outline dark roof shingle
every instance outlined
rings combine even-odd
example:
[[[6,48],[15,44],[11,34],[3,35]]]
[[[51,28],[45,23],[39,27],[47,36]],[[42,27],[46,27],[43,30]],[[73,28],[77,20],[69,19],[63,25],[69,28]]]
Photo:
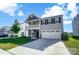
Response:
[[[33,14],[30,14],[26,20],[27,21],[38,19],[38,17]]]

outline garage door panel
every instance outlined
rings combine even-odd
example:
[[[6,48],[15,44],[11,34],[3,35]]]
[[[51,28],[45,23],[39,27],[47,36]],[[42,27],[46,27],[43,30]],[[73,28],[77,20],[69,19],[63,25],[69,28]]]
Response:
[[[50,32],[51,33],[46,32],[44,33],[42,33],[42,38],[50,38],[61,39],[61,33],[59,32],[52,32],[54,33]]]

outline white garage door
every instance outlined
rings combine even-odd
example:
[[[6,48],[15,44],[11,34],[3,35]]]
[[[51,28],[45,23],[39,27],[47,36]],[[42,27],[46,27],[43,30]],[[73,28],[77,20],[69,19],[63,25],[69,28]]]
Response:
[[[43,32],[42,34],[42,38],[52,38],[57,39],[61,39],[61,34],[62,33],[58,32],[54,31],[56,32]]]

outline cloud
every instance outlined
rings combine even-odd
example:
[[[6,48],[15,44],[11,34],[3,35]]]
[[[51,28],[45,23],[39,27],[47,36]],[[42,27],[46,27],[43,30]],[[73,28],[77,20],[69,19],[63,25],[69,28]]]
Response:
[[[63,8],[65,8],[67,4],[68,3],[57,3],[57,5]]]
[[[24,13],[21,11],[19,11],[18,16],[24,16]]]
[[[42,18],[56,15],[61,15],[62,13],[63,16],[64,24],[71,24],[72,20],[78,13],[78,6],[77,8],[76,3],[67,3],[69,4],[65,3],[59,3],[49,8],[46,8],[44,14],[43,13]]]
[[[42,18],[51,16],[63,14],[63,11],[61,7],[57,6],[52,6],[54,7],[48,8],[46,9],[44,15],[43,13]]]
[[[71,24],[73,22],[70,20],[66,20],[62,23],[65,24]]]
[[[67,9],[68,10],[70,10],[71,11],[70,16],[72,18],[78,14],[76,3],[69,3]]]
[[[76,3],[69,3],[68,6],[68,10],[72,10],[76,9]]]
[[[1,4],[0,2],[0,11],[1,11],[10,15],[10,16],[14,16],[15,15],[15,11],[16,11],[18,7],[16,3],[5,3],[7,4],[3,3]]]

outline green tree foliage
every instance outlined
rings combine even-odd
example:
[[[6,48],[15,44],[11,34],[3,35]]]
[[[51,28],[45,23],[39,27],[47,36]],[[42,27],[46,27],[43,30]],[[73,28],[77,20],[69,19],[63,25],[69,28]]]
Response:
[[[67,41],[65,40],[69,40],[69,35],[70,37],[69,33],[65,32],[62,34],[62,40]]]
[[[16,35],[20,30],[19,23],[16,18],[14,25],[13,23],[11,31]]]

